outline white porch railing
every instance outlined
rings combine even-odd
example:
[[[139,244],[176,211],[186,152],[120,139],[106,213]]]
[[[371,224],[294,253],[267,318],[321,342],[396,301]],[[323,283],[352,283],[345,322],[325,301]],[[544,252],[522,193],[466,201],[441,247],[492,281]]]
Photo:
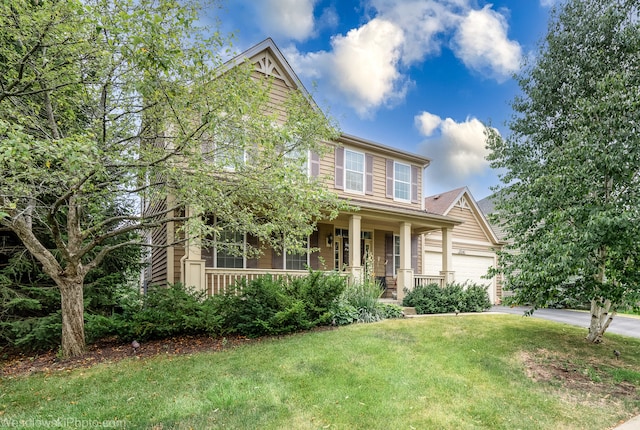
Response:
[[[205,274],[206,290],[209,295],[216,294],[220,294],[226,292],[229,287],[244,279],[250,281],[262,276],[270,274],[274,278],[289,277],[304,277],[310,273],[305,270],[285,270],[271,269],[267,270],[251,269],[233,269],[223,268],[219,269],[209,268],[205,268]]]
[[[414,288],[419,286],[423,286],[431,284],[436,284],[443,288],[446,284],[445,280],[445,276],[437,275],[428,275],[414,274]]]
[[[206,290],[209,295],[216,294],[220,294],[226,292],[229,287],[244,279],[250,281],[262,276],[269,274],[275,278],[286,277],[302,277],[307,276],[309,272],[305,270],[290,270],[268,269],[261,270],[257,269],[235,269],[221,268],[217,269],[211,268],[205,268],[205,274]],[[435,283],[441,287],[445,287],[445,276],[435,275],[428,275],[414,274],[414,287],[431,284]],[[341,275],[348,277],[348,273],[341,271]]]

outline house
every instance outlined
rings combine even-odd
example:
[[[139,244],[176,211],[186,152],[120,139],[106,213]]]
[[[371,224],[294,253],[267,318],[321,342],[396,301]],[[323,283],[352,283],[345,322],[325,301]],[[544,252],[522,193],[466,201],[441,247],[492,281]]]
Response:
[[[423,266],[425,271],[440,270],[441,264],[446,266],[446,270],[455,273],[455,281],[461,283],[473,283],[487,286],[490,299],[492,303],[499,303],[502,297],[501,284],[496,276],[490,279],[485,277],[489,268],[497,266],[496,250],[501,249],[502,243],[494,231],[468,189],[465,187],[425,198],[425,210],[430,213],[454,218],[463,221],[461,225],[455,227],[449,236],[437,231],[425,233],[423,237]],[[451,258],[442,264],[443,257],[441,253],[443,241],[450,242],[448,248],[452,250]]]
[[[343,134],[334,142],[329,143],[331,150],[321,158],[314,154],[308,156],[308,174],[326,179],[325,185],[358,209],[342,213],[336,218],[319,222],[315,231],[308,241],[310,252],[300,255],[288,255],[267,249],[257,258],[228,255],[214,248],[204,249],[189,243],[154,249],[146,278],[147,283],[160,284],[171,282],[181,282],[212,294],[220,293],[240,279],[251,279],[264,274],[301,276],[306,274],[306,266],[316,270],[341,271],[354,279],[360,279],[365,272],[373,273],[398,300],[402,300],[405,289],[411,290],[416,285],[436,282],[441,285],[454,280],[452,259],[455,241],[445,240],[438,243],[422,240],[427,235],[449,238],[462,222],[451,214],[425,210],[425,199],[423,193],[423,173],[432,160],[423,156],[410,153],[354,136]],[[270,77],[273,100],[284,100],[289,91],[300,90],[310,97],[280,51],[270,38],[246,51],[229,64],[248,58],[255,67],[255,73]],[[168,224],[154,233],[152,241],[169,244],[176,226]],[[251,234],[228,233],[240,245],[254,241]],[[439,263],[425,256],[427,241],[430,249],[440,254]]]

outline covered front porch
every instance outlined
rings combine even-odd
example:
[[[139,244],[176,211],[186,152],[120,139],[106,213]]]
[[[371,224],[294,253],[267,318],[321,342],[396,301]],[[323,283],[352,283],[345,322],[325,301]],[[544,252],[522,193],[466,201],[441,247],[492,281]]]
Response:
[[[317,270],[342,272],[352,282],[358,282],[367,277],[376,279],[385,286],[386,296],[402,302],[405,289],[410,290],[418,285],[436,283],[442,286],[453,280],[451,231],[460,221],[411,209],[401,210],[357,203],[361,210],[351,213],[343,213],[332,221],[318,223],[316,231],[309,239],[309,252],[303,255],[278,254],[267,248],[258,259],[236,259],[232,267],[222,267],[230,261],[216,256],[215,251],[203,250],[192,244],[188,245],[180,262],[183,284],[207,291],[209,295],[222,293],[230,286],[242,279],[250,280],[263,275],[282,276],[306,276],[305,266]],[[423,251],[422,235],[430,231],[441,231],[443,239],[442,244],[442,266],[439,273],[424,273],[421,256]]]

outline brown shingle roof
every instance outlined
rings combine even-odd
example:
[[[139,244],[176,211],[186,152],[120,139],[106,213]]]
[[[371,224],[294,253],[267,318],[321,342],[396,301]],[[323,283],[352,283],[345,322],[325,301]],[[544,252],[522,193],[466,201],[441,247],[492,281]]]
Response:
[[[446,192],[431,196],[425,198],[425,210],[428,212],[440,215],[445,215],[446,213],[451,207],[461,196],[467,189],[466,186]]]

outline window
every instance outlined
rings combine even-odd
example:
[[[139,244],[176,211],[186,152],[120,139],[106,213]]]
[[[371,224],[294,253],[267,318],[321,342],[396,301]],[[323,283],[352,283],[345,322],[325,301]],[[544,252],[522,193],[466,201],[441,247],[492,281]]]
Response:
[[[224,229],[216,240],[216,245],[215,249],[216,255],[216,267],[221,268],[244,268],[244,234]]]
[[[306,270],[308,265],[308,251],[298,254],[286,252],[285,264],[285,268],[289,270]]]
[[[230,143],[222,143],[217,146],[215,156],[216,161],[226,170],[235,171],[237,168],[245,163],[245,151],[241,146]]]
[[[308,151],[302,149],[298,147],[288,151],[284,153],[284,159],[286,164],[293,167],[298,168],[303,175],[308,176],[309,174],[309,168],[308,166],[309,162],[309,158]]]
[[[398,200],[409,201],[411,200],[411,166],[396,162],[394,164],[394,198]]]
[[[360,153],[349,150],[345,150],[345,190],[364,193],[365,158],[363,153]]]
[[[400,236],[396,235],[394,235],[393,240],[393,250],[394,272],[394,276],[396,276],[397,272],[400,267],[400,249],[401,251],[400,242]]]

